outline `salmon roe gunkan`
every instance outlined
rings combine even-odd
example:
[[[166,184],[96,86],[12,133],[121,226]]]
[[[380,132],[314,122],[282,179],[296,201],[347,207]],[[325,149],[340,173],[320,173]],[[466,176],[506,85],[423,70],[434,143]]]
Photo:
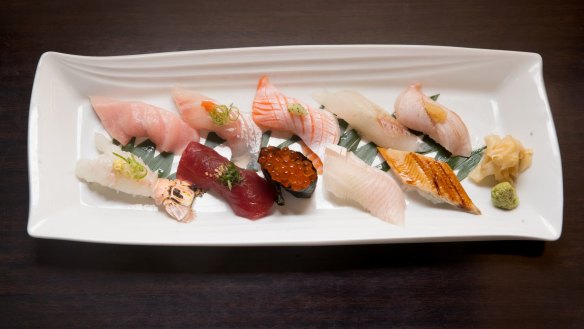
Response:
[[[276,147],[271,146],[262,148],[258,161],[263,169],[267,171],[270,175],[272,180],[280,184],[285,188],[295,191],[301,191],[309,187],[317,178],[317,173],[311,161],[306,158],[302,153],[291,150],[287,147],[280,149]]]

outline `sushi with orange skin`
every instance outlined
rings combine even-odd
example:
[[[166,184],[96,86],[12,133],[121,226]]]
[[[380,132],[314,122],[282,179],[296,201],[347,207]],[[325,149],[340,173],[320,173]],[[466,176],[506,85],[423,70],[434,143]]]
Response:
[[[313,163],[319,174],[323,172],[323,165],[322,160],[324,156],[327,145],[332,144],[336,145],[339,141],[340,135],[340,130],[338,122],[335,116],[331,113],[327,111],[313,108],[313,107],[294,98],[284,95],[275,87],[270,82],[268,76],[264,76],[260,78],[257,88],[256,95],[253,102],[252,115],[254,121],[260,126],[271,129],[290,132],[298,136],[315,155]]]
[[[379,152],[389,165],[396,178],[398,178],[406,189],[413,189],[426,198],[435,203],[446,202],[463,210],[473,214],[480,215],[481,213],[471,200],[448,164],[433,159],[416,153],[394,150],[390,149],[378,148]]]

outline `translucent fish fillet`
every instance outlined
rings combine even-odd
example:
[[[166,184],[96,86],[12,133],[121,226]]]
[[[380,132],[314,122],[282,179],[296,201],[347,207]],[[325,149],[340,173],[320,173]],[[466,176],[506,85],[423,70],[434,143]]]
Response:
[[[316,109],[307,104],[283,94],[271,84],[267,76],[263,76],[259,81],[255,98],[254,97],[252,115],[253,119],[258,125],[275,130],[288,131],[300,137],[304,142],[318,157],[320,161],[312,162],[319,173],[323,171],[322,161],[325,151],[327,145],[331,144],[336,145],[340,137],[340,129],[337,120],[333,114],[327,111]],[[289,111],[289,107],[296,104],[308,111],[303,115],[293,114]]]
[[[416,83],[411,85],[399,95],[395,103],[395,114],[398,122],[411,129],[425,133],[445,148],[454,155],[469,157],[472,148],[468,131],[462,119],[454,112],[442,105],[436,102],[422,93],[420,84]]]
[[[354,200],[374,215],[384,221],[401,226],[404,225],[405,198],[403,192],[395,181],[391,176],[384,172],[369,166],[344,148],[337,145],[329,145],[326,150],[323,179],[325,189],[342,199],[347,199]]]
[[[463,210],[477,215],[481,213],[471,200],[448,164],[433,159],[416,153],[394,150],[390,149],[378,148],[381,155],[386,160],[395,176],[399,179],[406,188],[415,190],[421,195],[435,203],[440,203],[445,202],[455,206]]]
[[[227,142],[232,152],[231,161],[240,167],[251,169],[258,169],[257,160],[259,154],[261,141],[262,133],[258,126],[254,123],[248,115],[240,113],[236,120],[224,125],[218,125],[213,122],[208,112],[202,104],[205,101],[220,105],[218,101],[194,91],[177,87],[172,90],[172,96],[183,120],[194,129],[212,131]]]
[[[408,151],[415,151],[420,143],[419,138],[411,133],[406,127],[401,124],[384,109],[371,101],[358,92],[346,90],[344,91],[330,92],[324,91],[313,94],[313,98],[325,107],[325,109],[335,114],[349,123],[365,139],[373,142],[381,147],[397,149]]]
[[[134,101],[122,101],[106,97],[99,96],[89,97],[93,107],[107,132],[115,139],[124,145],[128,143],[132,137],[146,137],[155,143],[160,151],[176,153],[181,153],[190,141],[199,141],[199,136],[198,132],[190,127],[179,118],[176,114],[146,103]]]

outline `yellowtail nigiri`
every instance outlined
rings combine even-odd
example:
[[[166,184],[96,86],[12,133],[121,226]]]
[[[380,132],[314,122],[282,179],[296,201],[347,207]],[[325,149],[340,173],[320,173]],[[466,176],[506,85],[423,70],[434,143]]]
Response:
[[[326,156],[324,166],[324,172],[323,176],[325,189],[329,191],[339,198],[354,200],[374,215],[384,221],[401,226],[404,225],[405,198],[403,192],[395,181],[391,176],[384,172],[368,165],[346,149],[337,145],[329,145],[326,149]]]
[[[481,213],[471,200],[448,164],[433,159],[416,153],[394,150],[390,149],[378,148],[379,152],[389,165],[392,171],[407,189],[414,189],[421,195],[435,203],[445,202],[471,213],[477,215]]]
[[[411,129],[425,133],[445,148],[454,155],[469,157],[471,152],[471,145],[469,133],[462,119],[454,112],[423,94],[420,90],[422,85],[418,83],[411,85],[399,95],[395,103],[395,114],[398,122]]]
[[[257,159],[259,155],[262,133],[258,126],[246,115],[242,113],[235,107],[231,105],[223,105],[211,98],[194,91],[176,87],[172,92],[173,99],[180,112],[182,119],[190,126],[195,129],[212,131],[227,142],[232,152],[232,156],[231,161],[242,168],[257,169]]]

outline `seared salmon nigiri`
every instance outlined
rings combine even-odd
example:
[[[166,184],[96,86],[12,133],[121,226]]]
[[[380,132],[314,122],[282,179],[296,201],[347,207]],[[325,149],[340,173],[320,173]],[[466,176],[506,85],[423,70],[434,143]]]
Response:
[[[471,152],[471,145],[469,133],[464,123],[458,115],[425,95],[420,91],[421,85],[417,83],[411,85],[403,92],[398,97],[395,103],[395,114],[398,122],[411,129],[425,133],[445,148],[454,155],[469,157]]]
[[[435,203],[445,202],[455,206],[473,214],[480,214],[480,211],[471,200],[448,164],[433,159],[413,152],[407,152],[389,149],[378,148],[381,155],[386,160],[395,176],[400,180],[406,188],[414,189],[421,195]]]
[[[337,120],[333,114],[327,111],[314,108],[294,98],[289,97],[283,94],[271,84],[267,76],[263,76],[259,81],[255,98],[254,97],[252,114],[254,121],[259,125],[270,129],[286,131],[290,132],[299,136],[306,145],[314,154],[307,154],[307,156],[313,163],[319,174],[322,173],[323,167],[322,161],[327,145],[332,144],[337,144],[340,137],[340,129]]]

